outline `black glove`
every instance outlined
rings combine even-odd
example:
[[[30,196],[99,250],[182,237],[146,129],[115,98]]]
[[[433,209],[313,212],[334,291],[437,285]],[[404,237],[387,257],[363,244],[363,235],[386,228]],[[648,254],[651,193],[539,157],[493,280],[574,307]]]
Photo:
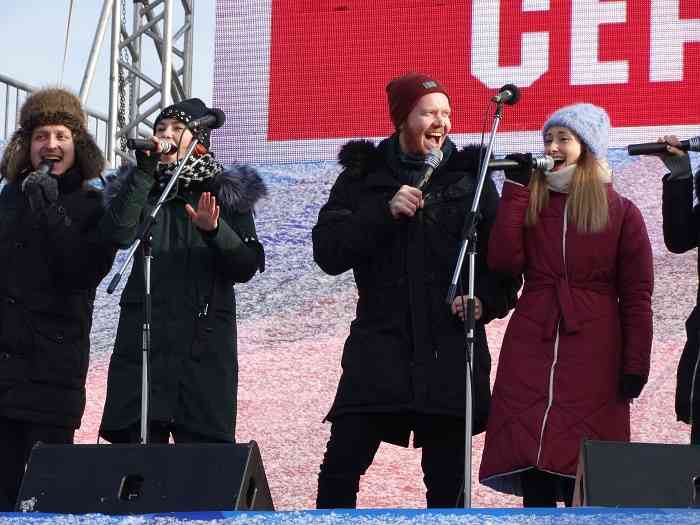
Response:
[[[512,181],[520,184],[524,186],[528,186],[531,177],[532,169],[532,155],[529,153],[521,154],[523,153],[515,153],[506,155],[505,159],[516,161],[518,163],[518,167],[508,168],[504,169],[504,173],[506,178]]]
[[[665,154],[661,158],[665,165],[670,170],[666,180],[684,180],[692,177],[691,166],[688,155],[681,155]]]
[[[57,179],[51,175],[37,172],[31,172],[25,179],[22,184],[22,191],[26,194],[30,207],[33,212],[40,212],[57,201],[59,195]]]
[[[135,155],[137,162],[137,167],[149,176],[153,176],[155,172],[158,163],[160,159],[160,153],[150,152],[150,155],[147,155],[145,151],[140,150],[136,150]]]
[[[646,378],[635,374],[623,374],[620,380],[620,392],[623,397],[629,399],[634,399],[639,396],[646,382]]]

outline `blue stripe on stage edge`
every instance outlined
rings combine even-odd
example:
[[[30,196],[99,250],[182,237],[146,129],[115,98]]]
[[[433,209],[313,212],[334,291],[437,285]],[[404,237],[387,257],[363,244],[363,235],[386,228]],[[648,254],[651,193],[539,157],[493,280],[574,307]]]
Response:
[[[346,524],[369,525],[471,525],[580,525],[700,525],[700,509],[662,509],[560,508],[556,509],[528,509],[412,510],[392,510],[388,509],[267,512],[205,512],[153,514],[136,516],[77,515],[65,515],[38,513],[0,513],[0,525],[42,525],[60,522],[61,525],[73,525],[96,524],[104,525],[119,524],[138,525],[152,523],[163,525],[204,525],[208,522],[217,525],[335,525]]]

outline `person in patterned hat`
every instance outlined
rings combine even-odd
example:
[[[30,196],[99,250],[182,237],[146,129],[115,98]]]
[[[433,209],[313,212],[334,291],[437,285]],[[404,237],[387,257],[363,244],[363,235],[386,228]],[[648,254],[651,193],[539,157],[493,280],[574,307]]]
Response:
[[[184,167],[172,193],[162,207],[151,230],[153,253],[151,289],[152,301],[150,368],[150,442],[167,442],[172,434],[174,442],[234,442],[235,431],[238,367],[237,362],[235,284],[248,282],[257,271],[264,271],[264,251],[256,233],[253,207],[266,193],[266,186],[256,171],[244,165],[221,166],[210,150],[209,130],[198,132],[199,144],[188,159],[183,158],[194,136],[186,124],[211,112],[201,100],[192,98],[164,108],[154,122],[155,137],[176,146],[173,152],[149,154],[137,151],[137,165],[124,168],[107,186],[107,206],[111,222],[105,234],[123,248],[134,241],[144,218],[148,216],[174,171],[184,162]],[[115,344],[109,367],[106,401],[99,434],[112,443],[138,442],[140,438],[141,360],[141,328],[143,321],[144,280],[143,253],[139,251],[121,297],[121,311]]]

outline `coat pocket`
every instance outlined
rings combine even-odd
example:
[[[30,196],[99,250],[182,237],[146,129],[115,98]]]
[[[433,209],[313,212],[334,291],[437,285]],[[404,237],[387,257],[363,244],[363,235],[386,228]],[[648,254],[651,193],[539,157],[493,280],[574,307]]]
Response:
[[[89,341],[80,322],[76,319],[58,318],[55,314],[43,313],[31,313],[34,352],[29,375],[32,381],[71,388],[80,388],[84,386],[88,365]]]

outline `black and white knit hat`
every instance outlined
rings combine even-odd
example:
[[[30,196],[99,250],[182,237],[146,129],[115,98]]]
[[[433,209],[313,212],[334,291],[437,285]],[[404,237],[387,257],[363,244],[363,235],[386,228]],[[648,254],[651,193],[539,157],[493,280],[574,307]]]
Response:
[[[204,116],[210,113],[210,109],[198,98],[191,98],[171,105],[163,109],[156,119],[153,127],[154,133],[159,122],[164,119],[168,118],[177,120],[187,124],[196,119]],[[196,136],[200,143],[208,149],[210,146],[210,130],[205,127],[197,131]]]

